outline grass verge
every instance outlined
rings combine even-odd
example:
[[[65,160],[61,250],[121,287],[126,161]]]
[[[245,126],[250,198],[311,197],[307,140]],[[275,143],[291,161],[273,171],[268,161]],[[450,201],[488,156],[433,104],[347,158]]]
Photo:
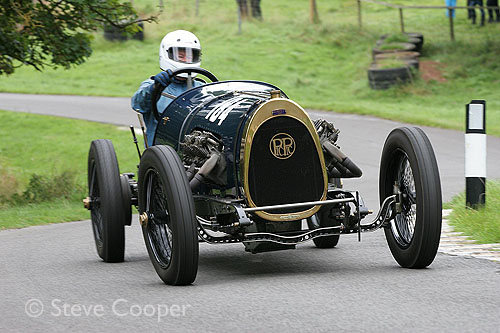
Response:
[[[500,181],[487,181],[486,190],[486,205],[480,209],[474,210],[465,207],[465,193],[456,196],[446,208],[454,209],[449,217],[449,223],[453,226],[455,230],[470,236],[479,243],[500,243],[500,218],[498,214],[500,210]]]
[[[0,111],[0,116],[3,120],[0,124],[0,133],[4,134],[0,143],[0,229],[15,228],[47,223],[88,219],[90,214],[84,209],[80,199],[86,196],[87,156],[90,143],[93,139],[106,138],[113,140],[121,171],[135,172],[138,160],[129,131],[118,129],[114,126],[78,120],[13,112]],[[60,187],[60,182],[47,180],[56,180],[63,174],[70,174],[75,176],[68,178],[73,189],[65,191],[64,196],[48,200],[44,197],[36,201],[38,194],[54,193],[52,188],[47,189],[43,186]],[[32,203],[27,204],[21,199],[29,198]],[[23,198],[23,192],[29,194]],[[17,200],[8,200],[16,196]],[[42,180],[34,183],[33,179]]]

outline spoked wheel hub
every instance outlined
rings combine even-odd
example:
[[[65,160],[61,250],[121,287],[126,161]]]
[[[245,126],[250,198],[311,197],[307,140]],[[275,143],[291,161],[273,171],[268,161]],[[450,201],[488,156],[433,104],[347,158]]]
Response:
[[[406,154],[401,151],[400,153],[398,165],[397,178],[395,182],[395,187],[399,200],[399,206],[396,213],[395,218],[391,220],[390,227],[397,243],[404,248],[409,246],[412,240],[414,235],[417,216],[417,201],[415,183],[410,163]]]

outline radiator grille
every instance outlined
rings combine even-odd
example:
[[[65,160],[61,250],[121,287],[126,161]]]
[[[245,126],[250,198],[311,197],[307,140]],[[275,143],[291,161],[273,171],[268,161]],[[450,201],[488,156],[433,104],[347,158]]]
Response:
[[[261,206],[321,200],[324,190],[323,172],[315,143],[306,126],[298,120],[288,116],[278,116],[265,121],[258,129],[253,138],[249,162],[248,177],[250,195],[255,205]],[[302,207],[300,208],[287,209],[268,211],[273,214],[293,213],[306,210],[312,207]]]

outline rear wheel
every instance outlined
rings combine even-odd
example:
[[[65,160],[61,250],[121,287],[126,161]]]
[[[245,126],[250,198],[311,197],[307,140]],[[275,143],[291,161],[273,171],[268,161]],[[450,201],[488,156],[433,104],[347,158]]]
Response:
[[[150,259],[157,273],[166,284],[173,285],[184,285],[191,284],[196,278],[198,263],[198,239],[196,227],[196,216],[193,198],[184,167],[174,149],[168,146],[157,145],[147,149],[141,158],[139,170],[139,208],[141,216],[143,234]],[[148,216],[145,222],[144,216]]]
[[[124,224],[124,215],[125,209],[121,194],[122,194],[118,164],[113,146],[111,140],[94,140],[91,144],[88,159],[88,180],[91,218],[94,237],[97,251],[99,256],[106,262],[120,262],[124,260],[125,239]]]
[[[395,194],[399,197],[400,207],[395,213],[395,217],[385,231],[386,238],[393,257],[402,267],[413,268],[424,268],[432,263],[436,255],[440,240],[442,213],[442,203],[439,171],[431,143],[425,134],[421,129],[404,127],[393,130],[387,138],[382,154],[379,183],[380,199],[381,203],[386,197]]]

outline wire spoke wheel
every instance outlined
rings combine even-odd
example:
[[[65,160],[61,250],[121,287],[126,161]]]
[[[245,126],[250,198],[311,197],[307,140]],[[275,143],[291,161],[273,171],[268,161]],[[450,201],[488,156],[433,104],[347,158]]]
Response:
[[[381,204],[389,196],[397,194],[399,207],[393,207],[396,211],[394,217],[385,229],[385,233],[388,245],[394,258],[402,267],[413,268],[424,268],[431,264],[436,256],[441,232],[442,204],[440,178],[437,163],[431,143],[423,131],[418,128],[401,127],[394,130],[387,137],[382,154],[379,183],[379,195]]]
[[[166,269],[170,264],[172,253],[172,231],[167,223],[168,217],[168,211],[166,197],[164,191],[164,187],[159,178],[158,173],[152,169],[146,174],[146,210],[151,218],[147,226],[147,230],[148,240],[155,258],[159,265]]]
[[[196,213],[194,207],[194,202],[184,167],[179,157],[174,149],[168,146],[156,145],[146,150],[142,156],[139,167],[138,189],[139,211],[142,216],[147,216],[147,220],[142,222],[143,235],[150,259],[158,275],[167,285],[184,285],[191,284],[195,280],[197,273],[199,249],[198,244]]]

